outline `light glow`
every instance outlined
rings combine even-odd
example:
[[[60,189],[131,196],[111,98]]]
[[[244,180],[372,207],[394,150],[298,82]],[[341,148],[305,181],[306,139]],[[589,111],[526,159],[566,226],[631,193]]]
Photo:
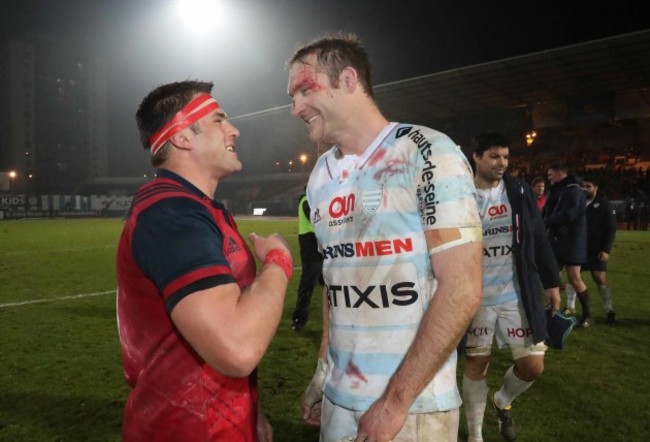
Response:
[[[213,32],[225,24],[224,15],[224,9],[222,0],[177,0],[179,14],[185,26],[189,31],[197,36],[205,36]]]

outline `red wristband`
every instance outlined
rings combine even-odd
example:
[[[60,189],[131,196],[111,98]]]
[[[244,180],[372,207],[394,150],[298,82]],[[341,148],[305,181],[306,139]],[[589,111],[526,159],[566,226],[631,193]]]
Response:
[[[293,261],[290,255],[289,255],[280,249],[271,249],[266,255],[263,261],[264,264],[273,263],[281,267],[285,273],[289,281],[292,277],[293,269]]]

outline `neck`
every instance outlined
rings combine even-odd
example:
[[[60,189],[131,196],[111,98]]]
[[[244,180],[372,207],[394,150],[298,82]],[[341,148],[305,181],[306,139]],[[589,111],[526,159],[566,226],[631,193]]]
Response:
[[[344,155],[353,154],[362,155],[369,146],[386,126],[389,122],[381,113],[373,102],[351,110],[350,115],[352,116],[346,123],[336,138],[336,143],[339,149]]]
[[[173,162],[167,161],[162,167],[167,169],[182,177],[195,186],[211,199],[213,199],[219,182],[219,179],[210,176],[205,173],[205,171],[198,170],[194,167],[189,167],[186,165],[180,166]]]
[[[499,185],[500,181],[499,179],[495,180],[488,180],[484,178],[477,175],[475,175],[475,180],[474,178],[475,186],[479,189],[489,189],[497,187]]]

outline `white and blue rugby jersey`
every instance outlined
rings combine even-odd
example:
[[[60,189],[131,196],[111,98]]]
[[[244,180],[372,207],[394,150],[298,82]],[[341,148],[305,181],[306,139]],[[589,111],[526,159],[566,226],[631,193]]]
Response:
[[[518,284],[515,277],[516,273],[515,262],[513,256],[513,234],[512,211],[503,180],[501,180],[497,187],[489,189],[477,189],[477,203],[482,222],[483,236],[483,295],[482,306],[488,306],[497,305],[516,300],[518,296]]]
[[[480,220],[475,200],[475,189],[469,164],[459,148],[446,135],[426,127],[390,123],[361,156],[343,155],[335,146],[320,157],[310,177],[307,191],[312,221],[324,258],[323,269],[330,305],[329,370],[324,391],[329,400],[342,407],[363,412],[382,394],[390,378],[397,369],[416,334],[421,320],[436,289],[423,230],[457,227],[480,227]],[[443,411],[458,408],[461,402],[456,385],[456,357],[454,353],[413,404],[411,412]]]

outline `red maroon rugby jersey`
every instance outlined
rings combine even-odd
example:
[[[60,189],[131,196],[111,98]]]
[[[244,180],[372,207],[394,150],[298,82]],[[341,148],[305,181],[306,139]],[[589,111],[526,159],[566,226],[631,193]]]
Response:
[[[246,378],[230,378],[219,373],[206,364],[174,327],[169,314],[181,299],[199,290],[234,282],[243,289],[253,282],[256,272],[254,257],[238,231],[233,218],[223,205],[207,197],[197,188],[179,176],[166,170],[159,170],[156,179],[140,188],[135,196],[120,239],[117,254],[117,276],[118,282],[117,313],[125,379],[132,389],[126,404],[123,423],[123,437],[125,441],[226,441],[256,441],[257,397],[256,372]]]

